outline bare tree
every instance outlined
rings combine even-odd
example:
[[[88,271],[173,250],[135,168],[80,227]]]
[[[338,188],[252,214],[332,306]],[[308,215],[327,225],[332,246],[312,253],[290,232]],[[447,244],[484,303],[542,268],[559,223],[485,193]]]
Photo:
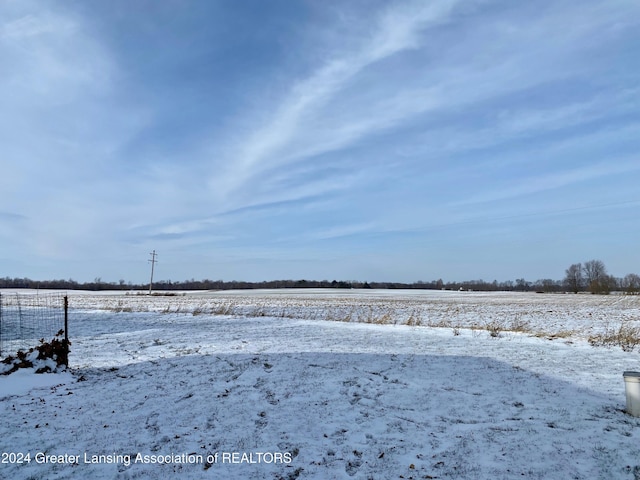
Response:
[[[568,290],[577,293],[582,289],[584,281],[583,278],[583,269],[581,263],[573,264],[565,271],[565,277],[564,282]]]
[[[631,294],[640,292],[640,276],[636,274],[628,274],[622,279],[621,284],[621,288],[627,293]]]
[[[584,272],[588,288],[591,293],[609,293],[610,289],[610,280],[607,273],[606,268],[603,262],[599,260],[591,260],[584,263]]]
[[[523,291],[528,291],[531,285],[530,282],[527,281],[523,278],[519,278],[521,279],[516,279],[516,290]]]
[[[557,282],[552,279],[543,279],[539,282],[541,282],[542,290],[546,293],[557,291],[557,286],[560,282]]]
[[[612,275],[606,275],[602,283],[601,293],[609,294],[612,291],[617,291],[620,287],[620,279],[619,279]]]

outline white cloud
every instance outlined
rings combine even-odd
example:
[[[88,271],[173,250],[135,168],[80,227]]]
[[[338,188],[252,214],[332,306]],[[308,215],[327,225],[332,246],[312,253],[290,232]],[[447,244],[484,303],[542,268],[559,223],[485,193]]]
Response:
[[[110,86],[112,70],[107,52],[83,28],[79,19],[59,11],[55,11],[40,3],[35,4],[25,1],[5,4],[1,11],[5,22],[0,27],[0,51],[6,62],[10,62],[11,67],[1,82],[4,93],[3,97],[12,105],[37,109],[51,105],[57,106],[68,103],[91,92],[102,92]]]
[[[304,127],[308,123],[313,123],[313,117],[360,73],[369,66],[398,53],[418,46],[418,35],[422,29],[447,20],[456,2],[445,1],[426,5],[421,2],[388,9],[377,20],[374,34],[352,51],[340,52],[335,58],[330,58],[310,76],[294,85],[290,93],[272,115],[267,118],[263,126],[252,132],[242,147],[228,157],[229,164],[221,179],[217,177],[211,181],[212,188],[223,197],[229,196],[239,188],[268,170],[283,163],[298,160],[302,157],[328,151],[344,145],[364,134],[396,122],[408,113],[401,112],[381,120],[363,121],[357,126],[342,126],[342,132],[334,132],[338,137],[328,144],[319,141]],[[307,140],[310,136],[314,142],[310,148],[300,149],[299,139]]]
[[[392,6],[380,15],[368,35],[358,42],[348,38],[346,50],[329,59],[307,78],[295,84],[280,105],[262,119],[262,125],[241,133],[246,139],[225,155],[227,165],[210,182],[212,190],[220,202],[237,200],[243,191],[252,192],[264,185],[274,168],[349,147],[380,132],[394,128],[425,114],[463,115],[461,109],[560,79],[567,79],[584,72],[585,64],[573,60],[573,54],[583,40],[587,40],[610,23],[624,18],[618,8],[605,8],[600,16],[593,15],[593,5],[585,13],[570,6],[553,7],[536,18],[510,18],[511,25],[501,18],[498,28],[475,24],[467,37],[452,45],[430,45],[429,27],[446,23],[454,17],[456,2],[434,2]],[[438,129],[424,135],[428,151],[457,149],[464,145],[481,145],[516,136],[529,134],[537,128],[549,130],[603,116],[603,105],[612,98],[604,94],[602,99],[513,113],[504,110],[495,127],[466,134],[441,136]],[[408,73],[385,84],[383,71],[370,72],[372,68],[397,54],[432,47],[439,62],[419,62],[406,67]],[[574,17],[578,27],[565,31],[561,25],[569,17]],[[422,147],[410,146],[404,152]],[[363,29],[353,28],[361,36]],[[273,199],[281,193],[274,190]]]

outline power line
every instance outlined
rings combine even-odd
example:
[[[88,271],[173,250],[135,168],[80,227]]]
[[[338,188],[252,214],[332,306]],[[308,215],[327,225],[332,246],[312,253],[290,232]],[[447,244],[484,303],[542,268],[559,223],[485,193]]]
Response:
[[[154,249],[150,254],[151,255],[151,259],[147,260],[151,263],[151,275],[149,289],[149,295],[151,295],[152,289],[153,280],[154,268],[155,264],[157,261],[156,259],[157,255]]]

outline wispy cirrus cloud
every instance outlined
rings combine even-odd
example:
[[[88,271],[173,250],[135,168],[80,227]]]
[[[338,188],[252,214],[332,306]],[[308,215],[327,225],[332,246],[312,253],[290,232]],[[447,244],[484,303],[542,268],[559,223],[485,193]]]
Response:
[[[611,22],[627,25],[631,21],[615,8],[604,8],[600,15],[594,15],[592,4],[580,12],[568,5],[547,6],[540,12],[515,12],[488,21],[486,26],[478,24],[475,15],[483,9],[481,3],[459,11],[454,1],[422,10],[417,3],[409,7],[396,4],[379,14],[365,37],[345,41],[346,47],[333,55],[326,55],[310,75],[292,83],[290,91],[261,115],[251,128],[242,129],[243,141],[230,142],[215,180],[210,182],[217,205],[226,210],[332,193],[337,197],[387,178],[405,179],[420,171],[416,159],[437,167],[434,177],[472,183],[458,175],[465,164],[442,162],[443,157],[552,133],[610,117],[607,104],[620,114],[634,111],[632,89],[614,90],[605,84],[556,99],[593,67],[575,58],[581,44],[603,31],[615,36],[607,27]],[[473,186],[470,193],[451,190],[456,197],[469,196],[461,202],[444,197],[430,201],[448,208],[525,196],[588,180],[593,177],[575,174],[554,174],[520,185],[500,190],[499,182]],[[361,206],[362,218],[348,220],[340,216],[315,233],[300,232],[299,239],[322,237],[322,232],[353,232],[388,231],[420,228],[415,215],[377,206],[376,213]],[[390,157],[384,170],[348,151],[365,143],[377,145],[377,136],[408,126],[418,134],[404,137],[408,142],[385,145],[369,158]],[[295,165],[318,165],[317,172],[336,162],[345,167],[345,172],[316,181],[311,170],[307,177],[297,175]],[[460,37],[442,36],[442,27],[458,22],[471,22],[467,31],[458,30]],[[419,218],[447,216],[446,210],[437,213],[418,205]],[[403,54],[411,57],[393,65],[401,72],[396,78],[385,69]],[[411,191],[399,193],[419,205],[421,195]],[[577,26],[567,31],[561,26],[571,16]],[[528,90],[535,96],[542,96],[542,102],[526,100]],[[410,153],[404,164],[392,155]],[[518,162],[512,157],[500,157],[495,162]],[[442,173],[452,168],[450,178]],[[360,175],[349,175],[349,170],[358,171]],[[364,156],[376,147],[369,147]]]
[[[328,57],[311,75],[293,84],[290,91],[255,128],[243,131],[244,139],[225,156],[227,162],[209,183],[219,201],[241,201],[244,191],[269,190],[273,169],[349,148],[376,135],[412,121],[421,123],[425,117],[459,119],[462,109],[493,101],[546,83],[565,82],[584,71],[584,64],[572,59],[580,42],[587,41],[612,22],[630,23],[616,8],[603,8],[599,16],[594,15],[591,6],[580,12],[561,6],[546,9],[541,15],[532,18],[526,15],[508,17],[486,27],[474,24],[457,43],[443,45],[437,34],[430,38],[429,31],[455,20],[465,20],[481,9],[480,3],[460,13],[455,1],[429,4],[393,5],[378,16],[368,36],[360,41],[346,41],[348,48]],[[490,128],[474,125],[470,133],[453,129],[448,132],[427,124],[424,141],[398,145],[398,150],[421,149],[428,155],[438,151],[438,144],[445,148],[495,143],[497,139],[511,140],[516,136],[543,130],[550,131],[600,118],[603,105],[612,100],[608,91],[599,98],[574,101],[558,108],[557,104],[532,108],[530,103],[520,112],[495,105],[495,126]],[[427,49],[431,40],[443,53],[436,63],[417,57],[411,68],[399,67],[412,73],[387,84],[380,82],[382,72],[374,69],[399,54]],[[569,31],[562,29],[561,24],[568,16],[574,16],[577,26]],[[267,196],[268,202],[282,193],[275,185]],[[626,95],[621,94],[618,104],[623,105]],[[562,69],[553,68],[556,62],[564,64]],[[478,45],[482,45],[482,54],[477,56]],[[354,168],[366,166],[358,161]]]
[[[419,44],[419,35],[422,30],[431,26],[446,22],[457,2],[453,0],[428,4],[420,2],[399,6],[393,6],[384,12],[375,20],[371,36],[348,52],[340,51],[336,56],[327,58],[322,65],[309,76],[293,85],[291,91],[265,120],[265,124],[256,128],[248,137],[241,147],[228,156],[229,163],[222,176],[222,180],[215,179],[211,181],[213,188],[224,197],[236,192],[238,188],[272,168],[341,147],[366,134],[393,124],[412,112],[396,112],[386,119],[364,122],[359,125],[343,125],[340,131],[331,132],[339,137],[328,143],[311,136],[304,126],[315,122],[314,116],[359,74],[368,67],[405,50],[416,48]],[[304,140],[305,148],[300,146],[300,139]]]

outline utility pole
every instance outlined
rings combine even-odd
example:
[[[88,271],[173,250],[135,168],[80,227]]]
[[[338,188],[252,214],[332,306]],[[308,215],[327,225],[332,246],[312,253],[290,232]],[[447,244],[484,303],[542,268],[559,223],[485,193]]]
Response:
[[[157,261],[156,259],[157,255],[155,251],[154,249],[150,254],[152,259],[148,260],[151,264],[151,276],[149,290],[149,295],[151,295],[152,289],[154,266]]]

